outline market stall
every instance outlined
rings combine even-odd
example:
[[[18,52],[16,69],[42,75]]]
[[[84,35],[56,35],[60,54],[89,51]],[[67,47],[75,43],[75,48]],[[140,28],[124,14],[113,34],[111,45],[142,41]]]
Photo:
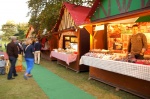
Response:
[[[50,59],[48,55],[50,54],[50,40],[47,39],[47,36],[44,36],[43,38],[42,36],[40,42],[42,47],[41,48],[41,57],[47,60],[51,60]]]
[[[104,3],[104,1],[96,0],[89,15],[89,19],[90,18],[92,23],[85,25],[85,28],[89,26],[90,25],[93,29],[93,31],[89,34],[93,34],[92,37],[92,42],[90,42],[90,52],[87,53],[82,56],[80,60],[80,64],[82,64],[86,65],[90,67],[89,74],[89,78],[90,78],[103,82],[112,86],[116,87],[117,90],[120,89],[130,92],[144,98],[150,98],[150,82],[149,77],[150,79],[149,72],[150,68],[149,67],[149,46],[150,44],[149,39],[150,31],[149,33],[150,28],[149,21],[150,10],[150,6],[149,1],[145,1],[145,3],[139,1],[139,2],[134,1],[128,2],[124,2],[123,4],[122,0],[119,0],[115,2],[110,2],[110,0],[106,0]],[[131,33],[131,28],[133,24],[137,24],[139,27],[139,31],[145,35],[147,39],[148,43],[148,48],[144,55],[145,59],[143,61],[139,60],[130,60],[130,61],[125,58],[127,50],[128,42],[129,39],[132,34]],[[104,49],[110,53],[108,54],[101,52]],[[119,4],[122,2],[122,6]],[[136,3],[138,5],[133,5]],[[128,62],[133,62],[131,63]]]
[[[50,55],[52,60],[55,58],[59,64],[61,64],[68,68],[69,68],[77,72],[84,71],[88,71],[89,69],[89,67],[84,65],[80,66],[79,64],[79,60],[82,55],[89,51],[90,47],[90,35],[86,29],[85,28],[81,28],[77,27],[79,24],[83,24],[87,15],[90,10],[90,8],[76,5],[65,2],[64,2],[62,7],[60,11],[60,15],[59,19],[54,27],[52,31],[52,38],[54,35],[57,39],[57,45],[58,47],[53,49],[53,50]],[[75,54],[76,56],[76,60],[68,64],[63,58],[59,58],[62,57],[60,56],[67,57],[66,59],[69,59],[69,56]],[[76,17],[76,16],[80,16],[81,17]],[[58,50],[57,51],[57,52],[54,51]]]

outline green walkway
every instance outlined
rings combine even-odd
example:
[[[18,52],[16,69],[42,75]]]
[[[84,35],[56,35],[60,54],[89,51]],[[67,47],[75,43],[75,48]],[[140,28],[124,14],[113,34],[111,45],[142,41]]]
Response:
[[[72,84],[61,78],[55,74],[51,72],[45,68],[40,65],[35,65],[32,71],[33,77],[34,79],[37,83],[42,89],[45,93],[50,99],[95,99],[95,97],[91,95],[80,89]],[[24,63],[23,61],[23,65],[26,67],[25,61]]]

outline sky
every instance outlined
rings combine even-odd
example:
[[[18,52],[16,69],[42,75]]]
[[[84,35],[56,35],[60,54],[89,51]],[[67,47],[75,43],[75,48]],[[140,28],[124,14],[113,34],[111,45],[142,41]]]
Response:
[[[27,14],[29,11],[27,3],[25,3],[29,0],[0,0],[0,27],[1,29],[1,25],[5,24],[7,21],[14,21],[16,23],[21,23],[28,22],[30,17],[27,17]]]

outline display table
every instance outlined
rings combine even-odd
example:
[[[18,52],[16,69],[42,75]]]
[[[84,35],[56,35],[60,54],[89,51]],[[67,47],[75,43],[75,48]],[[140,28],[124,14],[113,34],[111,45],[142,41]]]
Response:
[[[99,58],[97,58],[86,56],[82,56],[80,60],[80,64],[88,65],[94,67],[105,70],[117,73],[124,75],[130,76],[133,77],[140,79],[141,79],[145,80],[150,81],[150,66],[146,65],[131,63],[118,61],[108,60],[103,60]]]
[[[77,57],[77,54],[68,54],[59,52],[51,51],[50,57],[54,57],[61,60],[66,62],[68,66],[71,62],[72,62],[76,61]]]
[[[77,72],[77,73],[81,71],[89,71],[89,66],[81,65],[79,65],[79,58],[78,54],[67,54],[59,52],[51,51],[50,57],[52,58],[56,58],[58,64],[60,64],[66,67],[67,68],[68,68]]]
[[[126,91],[130,92],[142,97],[150,98],[150,66],[146,65],[130,63],[126,62],[115,61],[111,60],[103,60],[99,58],[97,58],[86,56],[82,56],[80,60],[80,64],[82,64],[90,66],[89,75],[89,77],[100,81],[105,83],[116,87],[117,88],[122,89]]]

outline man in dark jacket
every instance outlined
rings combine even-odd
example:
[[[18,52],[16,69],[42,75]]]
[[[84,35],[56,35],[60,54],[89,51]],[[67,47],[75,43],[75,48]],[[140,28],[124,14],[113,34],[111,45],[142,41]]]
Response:
[[[7,79],[10,80],[15,79],[11,76],[15,76],[14,77],[19,75],[17,74],[16,71],[15,67],[18,56],[18,49],[16,43],[16,39],[17,38],[13,37],[12,36],[11,41],[12,42],[8,43],[7,48],[7,53],[9,57],[9,60],[11,64]]]

